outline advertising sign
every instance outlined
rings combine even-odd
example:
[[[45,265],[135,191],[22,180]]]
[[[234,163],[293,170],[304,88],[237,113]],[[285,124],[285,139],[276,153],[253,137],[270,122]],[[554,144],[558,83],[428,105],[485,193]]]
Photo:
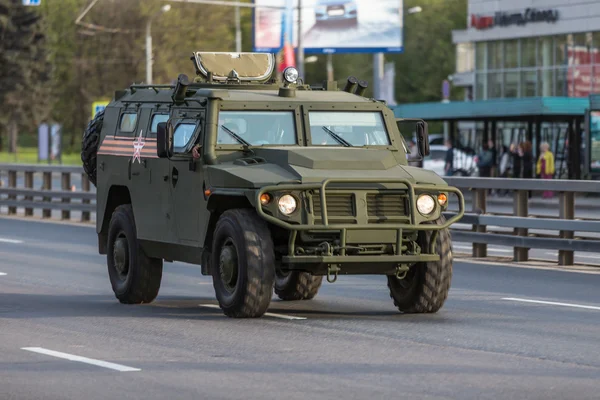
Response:
[[[592,92],[597,92],[600,87],[600,67],[597,65],[591,65],[594,59],[599,61],[600,57],[598,49],[594,48],[589,49],[585,46],[574,46],[568,48],[568,59],[569,67],[567,73],[567,81],[568,91],[567,95],[570,97],[588,97]]]
[[[403,0],[302,0],[301,24],[302,28],[302,43],[305,53],[371,53],[375,52],[398,53],[403,52]],[[254,51],[278,53],[284,46],[288,39],[295,49],[298,43],[298,0],[252,0],[255,5],[253,23]]]

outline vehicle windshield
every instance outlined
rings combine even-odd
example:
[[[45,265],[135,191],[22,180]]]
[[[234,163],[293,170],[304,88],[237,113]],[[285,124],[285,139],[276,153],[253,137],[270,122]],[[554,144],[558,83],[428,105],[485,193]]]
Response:
[[[341,112],[333,111],[310,111],[309,117],[312,145],[356,147],[365,146],[386,146],[391,144],[388,133],[385,127],[381,113],[378,111],[345,111]]]
[[[241,145],[248,144],[252,146],[277,145],[297,145],[297,137],[295,126],[294,113],[290,111],[220,111],[218,123],[219,125],[217,139],[217,145]]]

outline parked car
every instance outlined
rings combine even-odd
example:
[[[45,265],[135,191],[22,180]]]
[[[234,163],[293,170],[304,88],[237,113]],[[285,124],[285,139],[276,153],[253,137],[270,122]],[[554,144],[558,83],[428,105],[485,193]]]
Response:
[[[346,0],[317,0],[315,8],[315,16],[317,25],[321,24],[324,22],[348,20],[354,24],[357,24],[358,20],[357,15],[357,3],[353,0],[350,1]]]

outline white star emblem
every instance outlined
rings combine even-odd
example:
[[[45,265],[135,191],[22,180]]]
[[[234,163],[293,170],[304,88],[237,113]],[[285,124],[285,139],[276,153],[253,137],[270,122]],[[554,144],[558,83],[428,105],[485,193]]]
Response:
[[[133,156],[133,164],[137,158],[139,164],[141,164],[141,151],[143,148],[145,144],[142,137],[142,129],[139,136],[136,141],[133,142],[134,151]]]

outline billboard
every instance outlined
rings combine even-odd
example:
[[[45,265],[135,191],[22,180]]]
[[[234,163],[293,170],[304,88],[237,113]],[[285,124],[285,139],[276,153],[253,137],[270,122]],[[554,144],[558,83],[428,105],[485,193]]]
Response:
[[[305,53],[372,53],[376,52],[395,53],[403,53],[403,0],[302,0],[301,20],[302,24],[302,42]],[[288,43],[297,49],[298,37],[298,0],[252,0],[255,5],[253,19],[253,51],[277,53]]]

